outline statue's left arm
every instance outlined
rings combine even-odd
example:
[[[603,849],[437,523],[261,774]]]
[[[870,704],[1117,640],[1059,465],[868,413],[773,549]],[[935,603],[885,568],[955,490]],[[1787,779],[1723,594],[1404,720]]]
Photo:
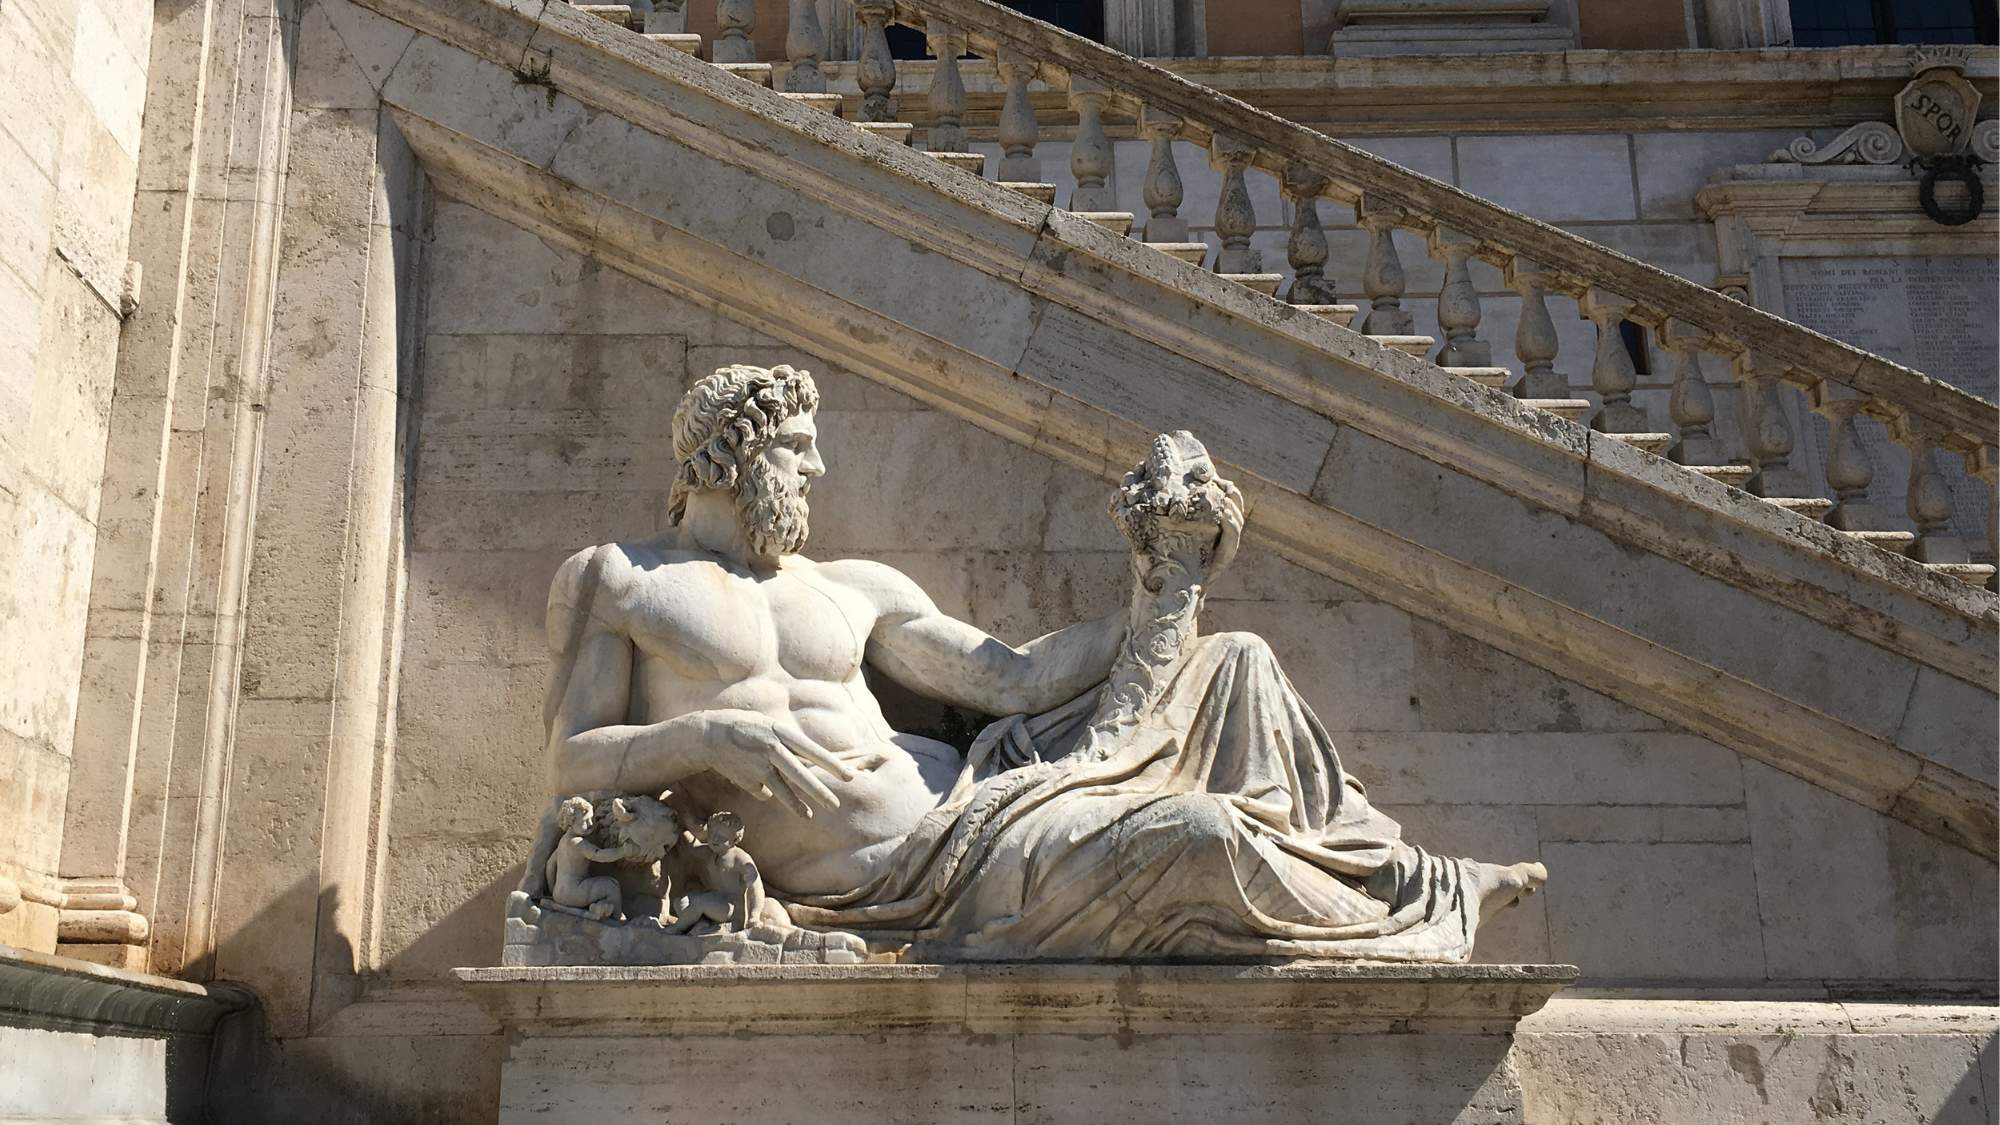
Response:
[[[1127,614],[1121,612],[1061,629],[1018,646],[1009,646],[975,627],[942,613],[913,581],[888,565],[856,560],[832,565],[841,583],[866,595],[874,604],[877,618],[866,647],[866,657],[877,669],[920,695],[989,714],[1037,713],[1066,702],[1106,678],[1124,635]]]

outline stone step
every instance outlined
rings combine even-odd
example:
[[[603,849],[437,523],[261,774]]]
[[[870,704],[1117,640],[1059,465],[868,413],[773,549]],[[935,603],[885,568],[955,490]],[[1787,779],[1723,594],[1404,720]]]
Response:
[[[1833,505],[1833,500],[1816,497],[1764,497],[1768,502],[1776,506],[1815,520],[1821,518]]]
[[[1188,263],[1200,266],[1206,257],[1208,247],[1205,242],[1145,242],[1148,247]]]
[[[1924,563],[1925,568],[1933,573],[1958,579],[1972,585],[1981,586],[1987,585],[1996,575],[1996,567],[1989,564],[1967,563]]]
[[[977,176],[984,176],[987,158],[985,154],[968,152],[942,152],[932,151],[927,154],[936,159]]]
[[[1056,185],[1051,183],[1020,181],[1000,181],[1000,186],[1016,192],[1044,204],[1053,205],[1055,201]]]
[[[1268,296],[1275,297],[1278,289],[1284,279],[1284,275],[1275,273],[1219,273],[1218,276],[1258,291]]]
[[[729,73],[767,88],[772,86],[772,64],[763,62],[751,62],[747,63],[718,63],[713,65]]]
[[[1740,487],[1754,473],[1754,467],[1746,464],[1731,464],[1729,465],[1694,465],[1684,466],[1688,470],[1733,487]]]
[[[1129,212],[1072,212],[1078,216],[1087,220],[1122,237],[1127,235],[1134,220],[1134,215]]]
[[[827,113],[837,117],[841,107],[841,95],[830,93],[807,93],[781,92],[781,96],[787,99]]]
[[[1368,337],[1387,347],[1415,356],[1423,357],[1435,344],[1435,339],[1429,336],[1415,335],[1372,335]]]
[[[898,144],[910,145],[913,135],[914,127],[912,123],[902,122],[857,122],[855,127]]]
[[[630,5],[616,4],[574,4],[573,7],[578,11],[594,15],[623,27],[633,27],[638,26],[634,18],[634,10]]]
[[[1511,369],[1504,367],[1444,367],[1446,371],[1496,389],[1503,388],[1512,374]]]
[[[1882,531],[1858,530],[1843,530],[1843,534],[1853,538],[1899,554],[1904,552],[1916,539],[1915,532],[1890,530]]]
[[[646,33],[646,38],[653,42],[662,44],[692,55],[699,56],[703,45],[702,36],[697,34],[675,33]]]
[[[1631,432],[1629,433],[1607,433],[1606,436],[1619,440],[1656,455],[1663,455],[1676,439],[1673,433],[1645,432]]]
[[[1542,399],[1524,398],[1519,400],[1522,405],[1550,412],[1571,421],[1581,422],[1591,414],[1595,408],[1591,400],[1578,398],[1572,399]]]
[[[1353,328],[1363,310],[1359,306],[1347,304],[1295,304],[1293,307],[1333,321],[1341,326]]]

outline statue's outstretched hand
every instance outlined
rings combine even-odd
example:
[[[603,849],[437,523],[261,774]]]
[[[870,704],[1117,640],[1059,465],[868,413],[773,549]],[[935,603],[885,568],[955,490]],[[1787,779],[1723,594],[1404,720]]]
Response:
[[[839,808],[840,800],[812,771],[813,765],[844,781],[852,779],[854,773],[833,754],[816,743],[795,724],[750,711],[730,711],[725,721],[715,724],[722,737],[708,748],[703,759],[710,770],[759,800],[778,799],[803,818]]]
[[[1220,522],[1220,534],[1204,576],[1205,582],[1210,585],[1232,562],[1239,550],[1245,523],[1244,500],[1241,492],[1234,483],[1226,480],[1218,480],[1225,496],[1219,508]]]

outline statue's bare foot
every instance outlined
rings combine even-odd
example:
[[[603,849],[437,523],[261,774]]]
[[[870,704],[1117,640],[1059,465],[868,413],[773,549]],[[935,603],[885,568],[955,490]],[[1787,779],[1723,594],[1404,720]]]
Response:
[[[1544,865],[1538,862],[1525,862],[1507,866],[1476,862],[1477,872],[1474,882],[1474,888],[1480,899],[1480,919],[1483,923],[1503,909],[1536,892],[1547,880],[1548,874]]]

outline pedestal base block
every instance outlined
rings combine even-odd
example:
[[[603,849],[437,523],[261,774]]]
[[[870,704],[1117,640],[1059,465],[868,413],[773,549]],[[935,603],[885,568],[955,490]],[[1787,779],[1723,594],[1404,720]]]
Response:
[[[1359,963],[1299,965],[898,965],[459,969],[454,974],[506,1031],[500,1121],[588,1119],[729,1122],[1039,1121],[1422,1122],[1505,1125],[1524,1121],[1521,1083],[1509,1056],[1515,1025],[1576,975],[1567,966],[1409,966]]]

